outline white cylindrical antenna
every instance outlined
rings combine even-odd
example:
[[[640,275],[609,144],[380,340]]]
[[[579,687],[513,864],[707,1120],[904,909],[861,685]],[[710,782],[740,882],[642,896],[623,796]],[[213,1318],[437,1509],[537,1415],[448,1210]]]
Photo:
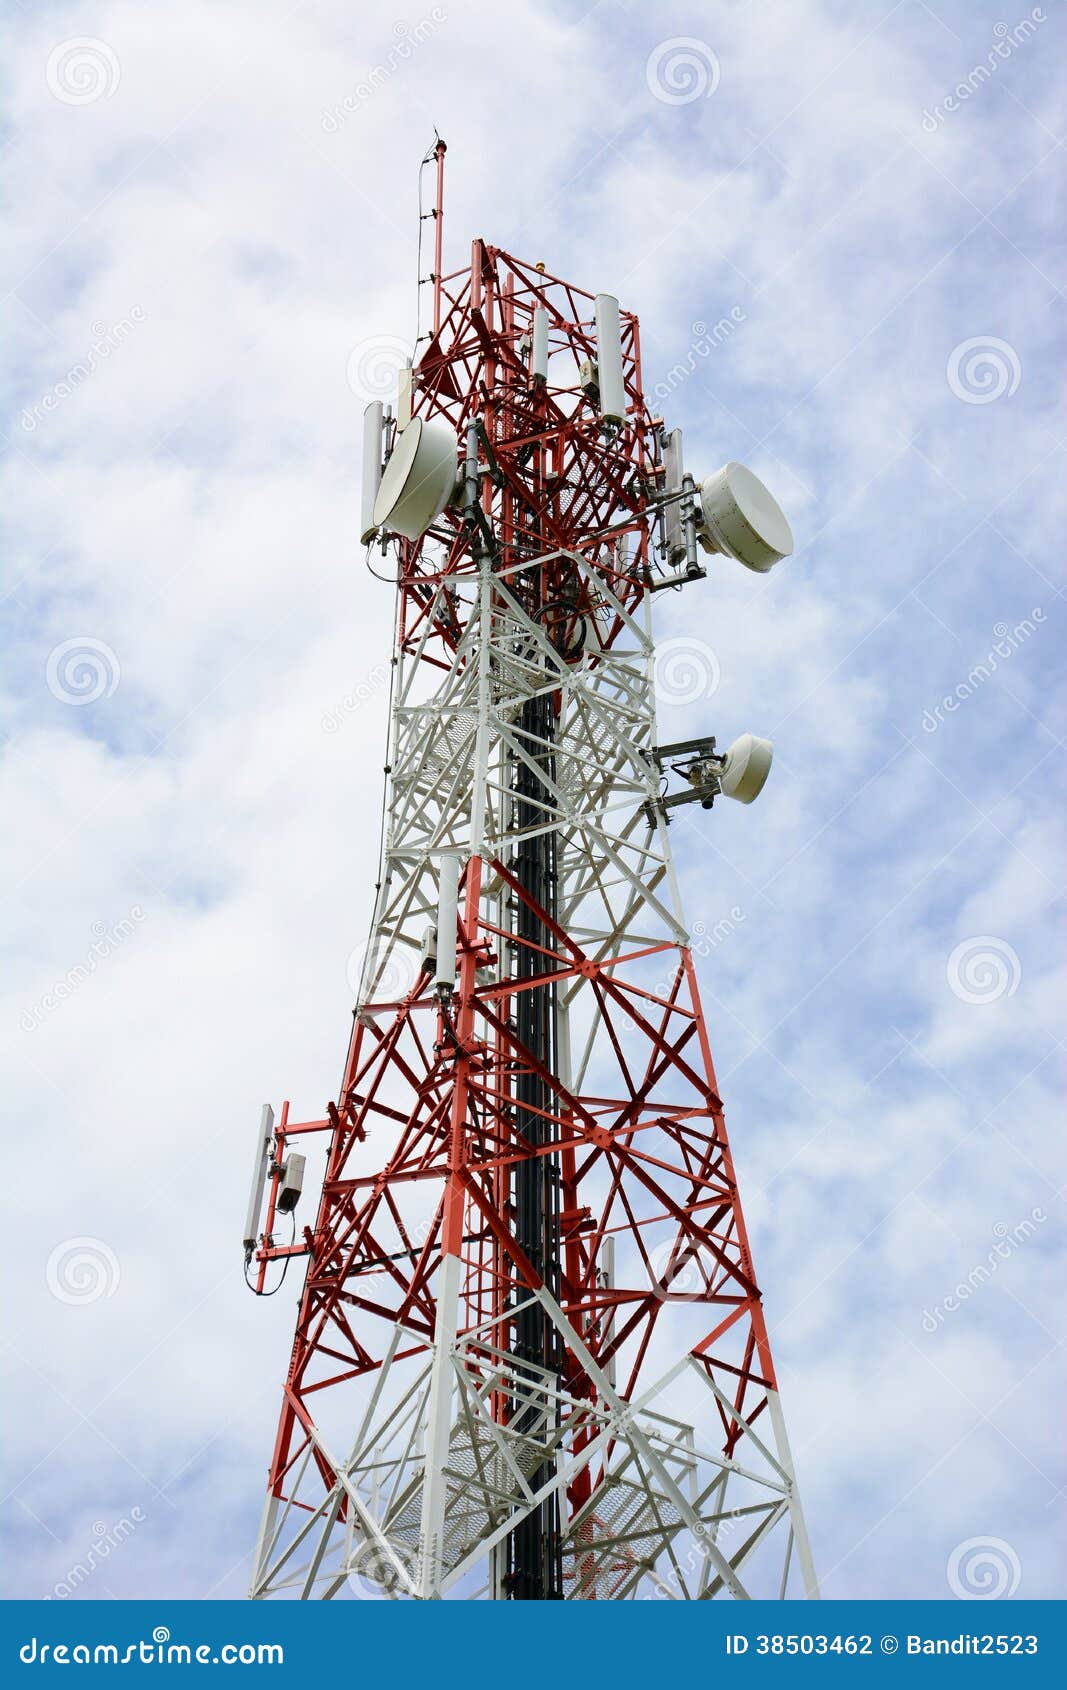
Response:
[[[595,313],[597,348],[597,368],[601,415],[605,421],[622,422],[626,414],[626,397],[623,376],[619,303],[616,297],[606,293],[596,295]]]
[[[677,495],[682,490],[683,467],[682,430],[676,427],[668,434],[663,450],[663,460],[665,472],[664,493]],[[665,507],[665,535],[669,565],[675,568],[686,555],[686,542],[681,519],[681,500],[676,498]]]
[[[382,402],[374,401],[365,407],[363,425],[361,516],[360,541],[365,545],[375,538],[379,528],[373,518],[373,508],[382,476],[382,444],[384,409]]]
[[[530,364],[530,373],[532,381],[546,382],[548,374],[548,313],[544,307],[538,306],[533,310],[532,327],[532,340]]]
[[[255,1249],[259,1234],[259,1224],[267,1174],[274,1138],[274,1111],[268,1103],[263,1107],[257,1132],[255,1161],[243,1243],[247,1254]]]
[[[412,412],[413,380],[413,371],[409,362],[398,373],[397,418],[397,428],[403,430],[411,420]]]
[[[457,855],[447,854],[440,859],[438,875],[439,890],[435,984],[438,996],[449,997],[454,989],[456,977],[458,894],[461,861]]]

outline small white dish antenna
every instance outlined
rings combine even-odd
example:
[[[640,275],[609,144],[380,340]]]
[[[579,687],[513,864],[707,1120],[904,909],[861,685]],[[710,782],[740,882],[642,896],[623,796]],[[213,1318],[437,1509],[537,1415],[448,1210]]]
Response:
[[[741,463],[731,461],[701,484],[700,493],[702,522],[712,549],[732,557],[754,571],[764,573],[793,551],[794,541],[789,523],[777,502],[763,483]]]
[[[396,444],[383,473],[373,507],[373,522],[377,528],[413,541],[420,537],[450,501],[457,481],[457,438],[447,426],[416,417],[397,435]]]
[[[725,763],[718,778],[720,790],[724,795],[746,804],[758,797],[766,782],[773,758],[773,746],[771,741],[746,733],[731,743],[725,754]]]

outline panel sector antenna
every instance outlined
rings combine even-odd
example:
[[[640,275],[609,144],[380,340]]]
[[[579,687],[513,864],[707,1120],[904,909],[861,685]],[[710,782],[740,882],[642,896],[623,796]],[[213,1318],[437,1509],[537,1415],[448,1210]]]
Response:
[[[459,268],[442,268],[443,143],[438,141],[431,326],[418,342],[393,404],[366,409],[360,533],[393,561],[397,618],[382,864],[341,1086],[322,1111],[298,1120],[262,1109],[243,1247],[250,1288],[269,1295],[296,1256],[305,1271],[250,1585],[255,1599],[560,1600],[817,1596],[817,1585],[672,855],[670,822],[678,805],[755,800],[771,769],[771,743],[745,732],[721,753],[703,721],[695,738],[663,744],[655,726],[653,610],[667,585],[709,602],[702,551],[764,572],[793,549],[788,523],[760,481],[736,462],[700,480],[685,467],[681,429],[653,411],[644,394],[638,319],[612,293],[588,291],[479,238]],[[326,1152],[320,1195],[304,1165],[316,1144]]]

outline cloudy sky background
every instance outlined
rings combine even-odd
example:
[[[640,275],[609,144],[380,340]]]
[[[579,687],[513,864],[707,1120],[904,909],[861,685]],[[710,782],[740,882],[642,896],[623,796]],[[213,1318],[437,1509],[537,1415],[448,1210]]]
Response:
[[[298,1287],[257,1305],[243,1289],[239,1248],[254,1123],[264,1098],[315,1115],[339,1082],[351,1004],[346,960],[367,929],[376,849],[391,597],[365,573],[357,537],[359,418],[378,338],[414,335],[417,162],[439,128],[449,144],[445,255],[458,265],[479,234],[640,312],[648,388],[665,383],[695,471],[741,457],[770,482],[793,518],[798,554],[766,579],[722,563],[699,589],[659,607],[662,636],[688,641],[719,687],[665,685],[664,735],[753,730],[775,738],[776,768],[758,807],[685,811],[673,833],[691,918],[707,933],[701,978],[816,1556],[827,1596],[942,1596],[988,1575],[1005,1595],[1062,1596],[1062,1179],[1056,1140],[1062,964],[1062,420],[1055,414],[1061,346],[1062,4],[1016,11],[972,0],[480,7],[232,1],[165,8],[113,3],[5,7],[20,44],[7,73],[6,490],[13,513],[5,552],[3,1041],[9,1298],[6,1595],[47,1596],[125,1518],[137,1528],[78,1589],[85,1597],[244,1594]],[[89,1294],[68,1245],[91,1239]]]

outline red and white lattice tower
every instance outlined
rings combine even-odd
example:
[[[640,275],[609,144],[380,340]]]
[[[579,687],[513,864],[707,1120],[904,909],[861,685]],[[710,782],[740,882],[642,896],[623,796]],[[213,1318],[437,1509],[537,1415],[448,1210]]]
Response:
[[[323,1118],[296,1122],[265,1109],[246,1245],[262,1291],[271,1264],[301,1254],[308,1261],[252,1578],[252,1596],[564,1599],[818,1595],[668,836],[672,804],[747,794],[708,737],[663,749],[656,741],[651,612],[657,585],[699,578],[694,540],[720,552],[779,541],[723,471],[700,489],[681,470],[678,441],[644,400],[637,317],[477,239],[467,267],[442,275],[439,144],[433,329],[401,383],[396,417],[370,407],[366,533],[377,528],[399,576],[382,870],[342,1086]],[[326,1171],[317,1216],[286,1246],[274,1236],[299,1193],[305,1144],[325,1135]],[[731,549],[729,526],[747,511],[753,532]],[[667,797],[671,766],[682,774],[682,791]]]

